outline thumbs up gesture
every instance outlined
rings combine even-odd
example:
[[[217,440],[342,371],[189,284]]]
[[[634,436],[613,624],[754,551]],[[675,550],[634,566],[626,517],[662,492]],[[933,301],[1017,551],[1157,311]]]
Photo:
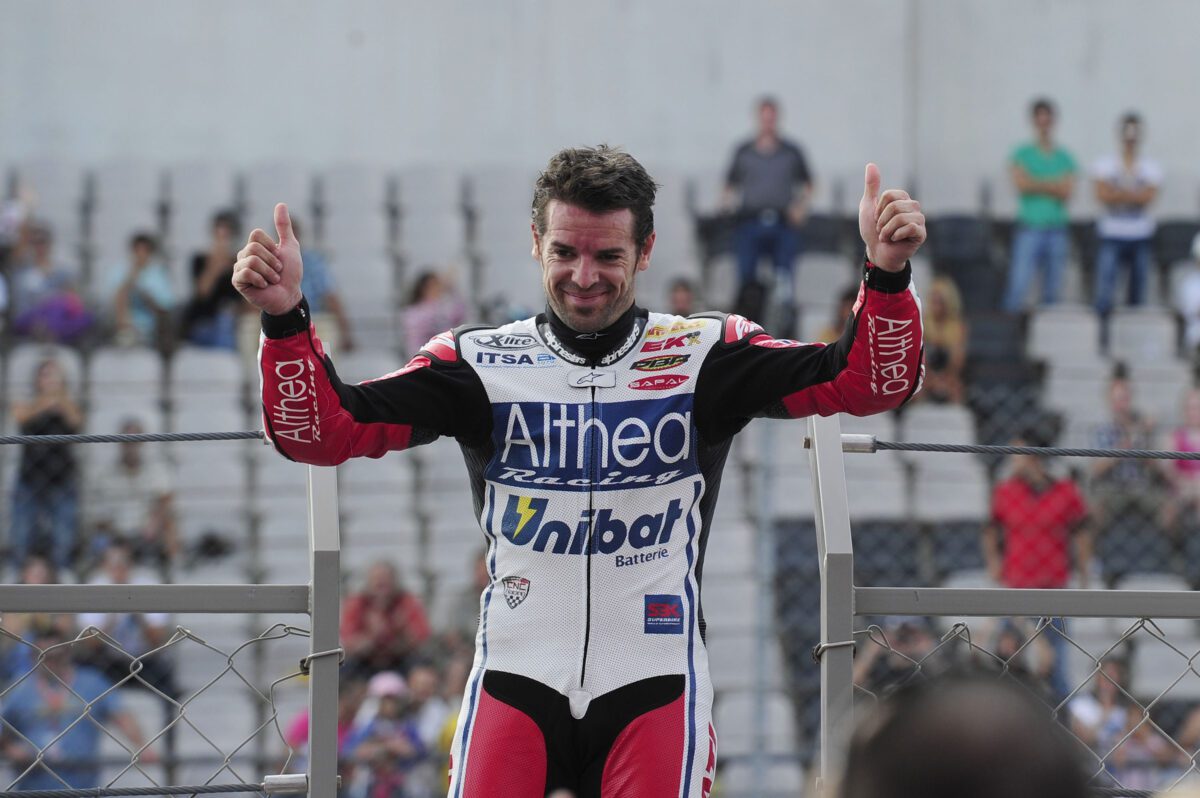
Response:
[[[926,238],[925,219],[919,203],[902,190],[892,188],[880,194],[881,176],[878,168],[873,162],[866,165],[864,193],[859,206],[859,230],[866,247],[868,260],[877,267],[893,272],[902,270],[906,262],[919,248]]]
[[[250,234],[247,245],[238,252],[232,279],[233,285],[252,305],[269,314],[282,315],[296,307],[302,298],[300,287],[303,269],[299,242],[295,235],[286,204],[279,203],[273,211],[278,242],[262,229],[256,229]]]

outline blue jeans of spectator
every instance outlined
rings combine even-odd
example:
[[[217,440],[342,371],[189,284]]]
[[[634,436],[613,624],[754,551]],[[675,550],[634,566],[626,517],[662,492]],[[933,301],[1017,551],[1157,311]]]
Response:
[[[33,538],[41,519],[45,518],[48,523],[51,536],[51,559],[60,570],[69,567],[77,536],[77,523],[78,509],[77,486],[72,482],[63,485],[33,486],[18,478],[14,489],[11,522],[11,535],[10,542],[14,562],[19,566],[24,563],[35,543]]]
[[[1146,287],[1151,266],[1152,248],[1152,239],[1125,240],[1104,238],[1099,243],[1096,266],[1095,308],[1099,314],[1106,315],[1112,311],[1116,291],[1119,267],[1123,262],[1129,264],[1128,303],[1132,306],[1141,305],[1145,299]]]
[[[801,249],[801,238],[799,230],[780,216],[772,220],[759,216],[742,221],[735,233],[734,244],[738,273],[739,289],[756,280],[760,259],[766,255],[772,259],[778,288],[789,292],[783,295],[791,298],[794,283],[793,276],[794,265]]]
[[[1015,313],[1023,310],[1025,297],[1031,283],[1040,270],[1042,277],[1041,300],[1043,304],[1052,304],[1058,301],[1065,269],[1068,251],[1067,230],[1063,227],[1034,227],[1018,226],[1014,235],[1011,261],[1003,307],[1005,311]]]

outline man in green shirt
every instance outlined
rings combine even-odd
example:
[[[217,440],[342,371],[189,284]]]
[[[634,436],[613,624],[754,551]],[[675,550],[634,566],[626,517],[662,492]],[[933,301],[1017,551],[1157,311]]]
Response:
[[[1074,187],[1076,164],[1069,152],[1055,144],[1051,136],[1056,116],[1052,105],[1047,99],[1038,99],[1030,106],[1036,140],[1017,147],[1010,159],[1011,176],[1020,196],[1004,310],[1015,313],[1023,310],[1029,286],[1040,269],[1042,276],[1041,300],[1045,305],[1058,301],[1068,250],[1067,224],[1068,220],[1066,206]]]

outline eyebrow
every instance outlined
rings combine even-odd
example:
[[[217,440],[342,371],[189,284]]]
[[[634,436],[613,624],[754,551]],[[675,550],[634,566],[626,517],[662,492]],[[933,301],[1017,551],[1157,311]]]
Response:
[[[619,255],[624,254],[626,250],[622,247],[611,247],[598,250],[596,254],[600,256],[611,255]],[[573,252],[577,251],[577,248],[569,244],[553,239],[549,243],[550,248],[556,248],[566,250]]]

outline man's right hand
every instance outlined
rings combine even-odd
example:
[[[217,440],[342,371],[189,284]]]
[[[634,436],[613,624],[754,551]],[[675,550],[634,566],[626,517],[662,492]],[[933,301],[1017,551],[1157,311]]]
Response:
[[[271,315],[282,315],[293,309],[300,303],[302,296],[300,288],[303,270],[299,243],[294,233],[286,204],[281,203],[275,206],[274,219],[278,242],[262,229],[256,229],[250,234],[247,245],[239,251],[232,278],[233,285],[251,305]]]

